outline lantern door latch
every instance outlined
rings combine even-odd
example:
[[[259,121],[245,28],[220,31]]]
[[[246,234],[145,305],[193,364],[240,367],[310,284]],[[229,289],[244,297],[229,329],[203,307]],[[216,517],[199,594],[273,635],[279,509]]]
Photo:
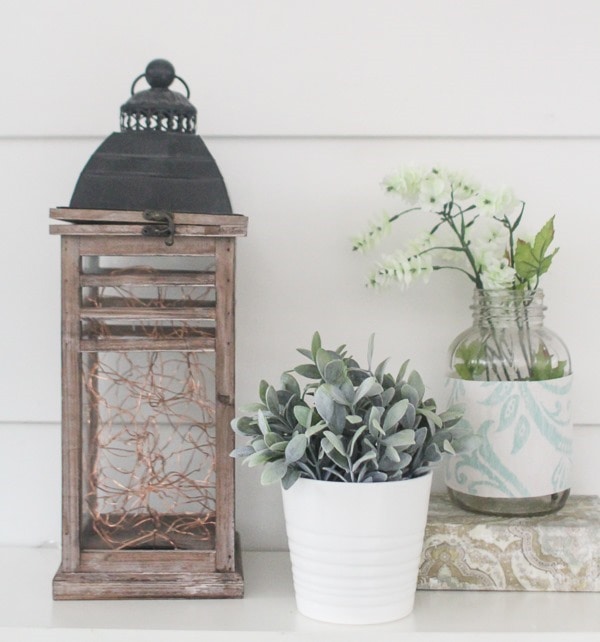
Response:
[[[145,225],[142,230],[143,236],[161,237],[165,237],[165,244],[169,246],[173,245],[175,232],[175,224],[173,215],[171,212],[156,210],[145,210],[143,214],[144,219],[153,223],[152,225]]]

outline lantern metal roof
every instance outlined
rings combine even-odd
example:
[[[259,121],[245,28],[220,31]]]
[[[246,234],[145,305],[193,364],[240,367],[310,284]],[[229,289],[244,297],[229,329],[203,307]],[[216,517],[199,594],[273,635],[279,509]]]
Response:
[[[68,207],[78,209],[153,210],[172,212],[230,214],[232,210],[225,183],[214,159],[203,141],[196,133],[196,108],[189,102],[189,87],[175,72],[173,65],[166,60],[156,59],[149,63],[145,72],[133,81],[130,99],[121,106],[121,131],[111,134],[96,150],[82,171]],[[187,97],[168,88],[176,78],[186,89]],[[144,77],[151,88],[135,93],[135,86]]]

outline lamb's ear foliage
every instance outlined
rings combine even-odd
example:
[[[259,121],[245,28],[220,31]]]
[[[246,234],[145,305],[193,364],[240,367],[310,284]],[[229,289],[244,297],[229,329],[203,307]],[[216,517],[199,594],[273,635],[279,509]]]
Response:
[[[370,483],[406,479],[424,474],[446,452],[451,453],[470,443],[461,424],[462,409],[454,407],[438,414],[433,400],[424,400],[425,386],[419,374],[413,370],[405,380],[408,362],[404,362],[396,378],[386,371],[387,359],[373,369],[374,335],[369,338],[367,354],[367,368],[361,368],[353,358],[348,356],[344,344],[336,350],[323,349],[319,332],[314,332],[310,349],[297,349],[309,361],[283,373],[279,390],[262,380],[259,386],[260,403],[246,406],[248,414],[233,420],[232,427],[238,434],[251,438],[248,444],[234,450],[230,455],[243,458],[249,466],[265,465],[260,481],[264,484],[281,482],[284,488],[289,488],[301,477],[333,481]],[[293,373],[310,380],[303,387]]]

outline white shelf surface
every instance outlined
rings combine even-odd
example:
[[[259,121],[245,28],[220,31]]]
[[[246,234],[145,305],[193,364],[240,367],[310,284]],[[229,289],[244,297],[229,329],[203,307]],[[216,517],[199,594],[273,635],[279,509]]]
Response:
[[[280,552],[244,552],[243,561],[246,596],[239,600],[165,600],[79,601],[54,602],[51,595],[51,580],[59,564],[60,552],[52,548],[7,548],[0,548],[0,567],[3,571],[0,587],[0,641],[5,642],[187,642],[227,642],[241,640],[245,642],[298,641],[356,642],[375,639],[379,642],[434,642],[440,640],[455,642],[470,640],[481,642],[556,640],[560,642],[586,640],[600,641],[600,593],[558,593],[418,591],[414,612],[406,618],[389,624],[366,626],[344,626],[321,623],[302,616],[296,611],[288,554]]]

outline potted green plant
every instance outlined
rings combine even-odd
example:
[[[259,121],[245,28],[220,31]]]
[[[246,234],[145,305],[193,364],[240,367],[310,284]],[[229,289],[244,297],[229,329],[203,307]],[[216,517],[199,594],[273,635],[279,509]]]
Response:
[[[249,443],[234,450],[232,456],[244,458],[249,467],[263,466],[262,484],[281,483],[298,611],[310,617],[331,622],[361,624],[388,621],[405,616],[412,611],[431,483],[430,467],[442,458],[442,452],[452,453],[468,446],[469,436],[460,425],[461,408],[455,407],[439,413],[433,399],[425,399],[425,386],[417,371],[406,375],[408,362],[403,365],[396,377],[386,372],[387,360],[372,368],[373,337],[370,341],[366,369],[346,353],[344,345],[334,351],[322,348],[320,335],[315,332],[310,349],[298,350],[309,361],[283,373],[279,389],[262,380],[259,389],[260,402],[245,409],[246,413],[231,422],[236,433],[249,438]]]
[[[369,276],[368,284],[374,288],[395,284],[406,286],[439,270],[450,269],[468,278],[474,287],[473,326],[460,334],[451,345],[448,378],[450,400],[465,404],[465,419],[479,437],[479,448],[448,461],[447,483],[451,497],[464,508],[480,512],[509,515],[536,515],[560,509],[569,495],[572,442],[572,427],[570,411],[571,363],[566,344],[543,324],[544,309],[540,279],[549,269],[558,250],[552,248],[554,237],[554,216],[529,238],[520,231],[526,206],[507,189],[495,191],[483,188],[468,178],[450,170],[406,167],[384,181],[385,192],[400,198],[405,205],[397,214],[384,216],[353,241],[353,250],[366,251],[378,244],[409,213],[418,210],[428,226],[421,236],[380,259]]]

